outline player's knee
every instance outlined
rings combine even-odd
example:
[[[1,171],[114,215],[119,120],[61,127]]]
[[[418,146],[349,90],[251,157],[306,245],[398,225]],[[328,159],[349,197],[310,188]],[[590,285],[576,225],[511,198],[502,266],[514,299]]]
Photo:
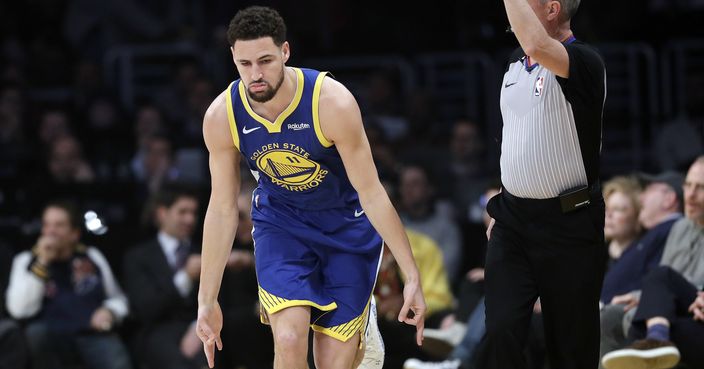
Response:
[[[276,332],[274,336],[275,342],[277,349],[292,353],[300,351],[307,351],[307,336],[296,331],[292,330],[285,329],[281,329]]]

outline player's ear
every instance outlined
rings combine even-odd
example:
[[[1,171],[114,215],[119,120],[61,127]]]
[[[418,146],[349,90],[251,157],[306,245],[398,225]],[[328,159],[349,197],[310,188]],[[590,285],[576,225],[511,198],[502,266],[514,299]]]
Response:
[[[288,42],[286,40],[282,45],[281,47],[282,57],[283,62],[286,63],[288,60],[290,56],[290,47]]]

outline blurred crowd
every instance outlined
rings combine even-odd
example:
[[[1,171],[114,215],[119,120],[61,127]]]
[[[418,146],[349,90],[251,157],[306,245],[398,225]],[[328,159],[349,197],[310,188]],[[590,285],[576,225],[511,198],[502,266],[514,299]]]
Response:
[[[201,223],[209,190],[207,156],[200,133],[203,114],[214,97],[235,77],[223,30],[233,13],[250,2],[169,0],[130,1],[34,0],[0,4],[0,351],[0,368],[203,368],[201,344],[193,333],[198,279]],[[484,329],[483,270],[487,200],[500,189],[499,169],[487,152],[498,144],[488,139],[487,123],[474,117],[434,111],[434,97],[421,90],[399,94],[399,82],[382,70],[363,77],[353,91],[359,100],[377,169],[406,226],[421,273],[429,310],[425,348],[414,346],[412,329],[394,320],[402,304],[403,278],[389,252],[384,256],[376,289],[381,331],[387,344],[387,368],[481,368]],[[602,297],[602,355],[642,338],[644,317],[637,314],[639,302],[660,299],[646,287],[676,272],[701,291],[704,279],[704,163],[700,158],[703,127],[690,136],[694,143],[672,153],[675,171],[652,176],[604,178],[607,246],[611,259]],[[391,42],[400,53],[479,47],[495,50],[516,44],[504,31],[506,22],[501,3],[482,1],[468,3],[448,2],[425,13],[372,2],[312,2],[308,5],[283,1],[263,2],[280,9],[288,21],[293,49],[300,55],[312,56],[386,52]],[[225,311],[224,350],[216,362],[222,368],[271,368],[272,346],[269,328],[260,324],[249,212],[254,179],[246,176],[239,201],[240,222],[223,283],[221,303]],[[651,39],[655,44],[668,38],[701,34],[692,20],[704,9],[702,1],[648,1],[648,6],[585,0],[576,27],[585,37],[604,41],[617,32],[622,40]],[[120,98],[103,63],[111,48],[121,45],[171,43],[186,40],[212,52],[216,60],[209,69],[200,60],[187,58],[168,64],[169,83],[153,87],[129,105]],[[671,336],[691,369],[704,365],[696,342],[702,343],[701,329],[686,323]],[[528,356],[533,369],[546,366],[538,301]],[[623,13],[642,18],[642,28],[622,23]],[[678,309],[672,324],[692,317]],[[646,26],[655,18],[669,33]]]

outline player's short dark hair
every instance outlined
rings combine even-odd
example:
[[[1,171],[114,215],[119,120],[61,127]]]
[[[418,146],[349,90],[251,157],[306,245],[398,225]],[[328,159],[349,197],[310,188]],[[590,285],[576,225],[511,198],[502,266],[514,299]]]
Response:
[[[56,208],[62,210],[66,212],[68,216],[70,225],[72,229],[81,229],[81,217],[79,212],[78,207],[75,203],[69,200],[60,199],[51,201],[44,207],[42,214],[43,214],[50,208]]]
[[[228,41],[230,45],[234,45],[235,41],[240,40],[253,40],[264,37],[271,37],[277,46],[281,46],[286,40],[286,26],[284,20],[277,11],[269,7],[257,6],[252,6],[237,12],[230,22],[227,32]]]

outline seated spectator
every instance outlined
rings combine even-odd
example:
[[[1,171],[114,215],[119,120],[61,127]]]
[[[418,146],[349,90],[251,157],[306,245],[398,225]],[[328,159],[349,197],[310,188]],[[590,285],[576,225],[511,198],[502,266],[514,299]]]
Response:
[[[47,163],[51,181],[58,184],[77,183],[89,183],[94,181],[95,177],[93,170],[83,155],[82,145],[73,136],[64,136],[57,139],[52,143]]]
[[[486,164],[485,145],[480,127],[476,122],[468,119],[459,119],[453,123],[452,132],[449,144],[449,152],[447,156],[447,171],[452,179],[446,190],[452,191],[449,194],[458,213],[462,218],[466,217],[470,210],[470,206],[477,201],[487,186],[488,182]]]
[[[137,108],[134,119],[134,139],[137,149],[136,155],[133,160],[136,162],[140,161],[147,144],[150,138],[157,135],[162,135],[166,133],[167,124],[160,109],[153,105],[145,104]]]
[[[31,158],[31,151],[23,131],[26,124],[24,117],[24,106],[22,94],[18,88],[10,85],[0,83],[0,178],[10,178],[17,177],[27,165],[26,161]]]
[[[178,179],[179,174],[174,165],[174,160],[172,142],[168,137],[161,135],[155,135],[145,139],[143,150],[141,154],[136,157],[132,164],[133,174],[140,186],[141,195],[146,198],[150,194],[158,193],[163,183],[174,181]]]
[[[608,243],[608,250],[610,261],[614,262],[619,259],[622,255],[640,235],[641,229],[638,219],[640,208],[639,198],[641,189],[636,179],[618,176],[605,183],[603,190],[603,194],[605,202],[605,223],[604,230],[605,238]]]
[[[614,259],[614,249],[610,247],[611,262],[606,274],[602,290],[601,302],[604,306],[601,311],[601,332],[600,347],[601,355],[624,346],[627,332],[623,328],[627,312],[635,306],[643,277],[660,262],[664,246],[672,226],[681,216],[682,192],[683,175],[675,172],[666,172],[656,176],[643,176],[646,186],[639,199],[640,210],[637,221],[647,232],[633,242]],[[606,201],[606,219],[605,234],[607,239],[623,238],[622,233],[615,230],[624,228],[613,225],[622,218],[626,207],[618,205],[618,194],[628,192],[627,188],[633,188],[634,184],[627,185],[630,181],[623,178],[617,181],[613,180],[604,185],[604,194]]]
[[[466,267],[469,269],[461,280],[456,294],[458,299],[458,308],[455,317],[461,321],[465,321],[478,304],[484,295],[484,265],[487,243],[486,230],[490,223],[491,219],[486,210],[486,206],[490,198],[491,198],[500,192],[501,186],[500,180],[498,178],[488,182],[483,194],[479,197],[476,206],[481,212],[480,217],[481,223],[477,229],[471,230],[474,234],[465,238],[465,245],[464,254],[473,254],[473,261]],[[448,327],[450,322],[443,322],[443,328]],[[465,231],[470,227],[465,225]]]
[[[400,97],[405,93],[400,89],[398,76],[392,70],[381,70],[370,75],[363,89],[361,103],[365,112],[376,120],[387,138],[392,142],[396,142],[401,140],[407,136],[409,129],[409,123],[402,113],[402,106]]]
[[[120,110],[116,102],[108,95],[101,94],[93,97],[85,109],[85,114],[79,136],[86,145],[86,154],[92,163],[99,181],[103,182],[114,181],[125,181],[129,179],[129,170],[128,163],[133,144],[129,131],[129,125],[123,121]]]
[[[135,318],[140,326],[134,345],[139,363],[144,363],[150,368],[189,369],[202,368],[206,363],[201,343],[195,332],[195,319],[197,315],[197,282],[200,273],[201,257],[192,250],[192,237],[196,226],[199,203],[197,195],[186,189],[173,186],[167,187],[155,195],[155,205],[154,214],[158,228],[158,233],[153,239],[135,247],[125,256],[123,269],[127,293],[131,302]]]
[[[386,346],[385,367],[399,368],[409,353],[420,354],[413,333],[413,328],[401,323],[396,319],[403,304],[403,282],[404,278],[393,256],[385,245],[374,294],[377,304],[377,311],[379,318],[379,327]],[[436,243],[429,236],[407,229],[406,232],[408,236],[412,252],[418,265],[427,307],[425,326],[437,328],[442,320],[453,309],[453,297],[450,290],[441,252]]]
[[[73,204],[65,202],[53,202],[46,206],[42,219],[41,236],[31,251],[25,251],[14,257],[7,296],[7,306],[9,314],[16,319],[27,319],[28,323],[25,331],[31,355],[31,367],[51,369],[72,367],[77,363],[91,369],[128,369],[132,366],[127,351],[114,329],[128,313],[127,301],[114,277],[107,261],[98,249],[79,244],[81,234],[80,219]]]
[[[398,210],[401,220],[407,228],[429,236],[440,248],[449,281],[453,286],[459,275],[463,260],[462,256],[461,239],[460,233],[450,211],[444,211],[434,199],[433,189],[427,171],[419,165],[409,165],[402,169],[400,177]]]
[[[260,323],[259,312],[259,293],[256,275],[254,267],[254,246],[251,232],[253,227],[251,218],[252,192],[256,184],[250,181],[244,180],[242,184],[237,202],[239,212],[238,223],[234,243],[223,278],[221,293],[221,307],[224,312],[223,340],[231,349],[222,351],[227,356],[232,356],[222,361],[229,363],[228,367],[244,367],[248,369],[256,369],[268,367],[272,367],[274,354],[272,333],[270,328]]]
[[[69,136],[71,135],[71,129],[68,116],[64,111],[58,110],[48,110],[41,115],[41,116],[37,133],[40,145],[50,148],[56,140],[62,137]]]
[[[669,368],[677,364],[681,357],[684,363],[695,367],[704,363],[704,352],[701,345],[704,340],[704,295],[701,291],[704,286],[704,156],[700,156],[690,167],[684,185],[685,216],[673,225],[667,240],[660,267],[653,270],[644,278],[642,292],[629,335],[633,339],[639,339],[628,348],[611,352],[605,355],[602,360],[604,367],[608,369],[643,367],[654,369]]]

